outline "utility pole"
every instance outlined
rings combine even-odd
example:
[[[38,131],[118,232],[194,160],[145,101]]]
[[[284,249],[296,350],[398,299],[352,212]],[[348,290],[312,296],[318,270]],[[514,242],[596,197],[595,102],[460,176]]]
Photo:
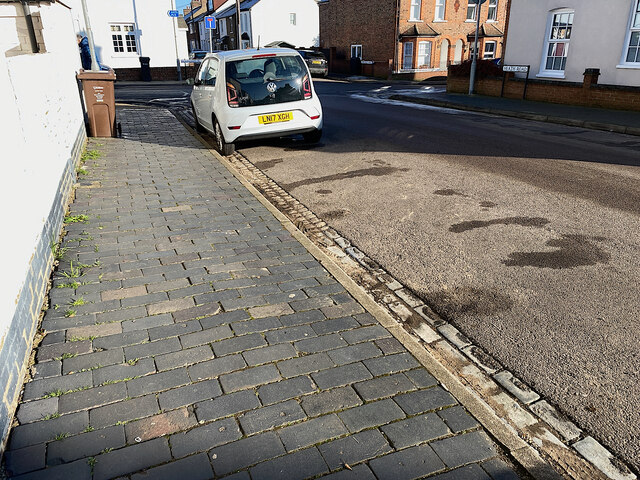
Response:
[[[177,40],[176,26],[177,18],[173,17],[172,20],[174,39],[175,50],[177,66],[178,81],[182,81],[182,77],[180,60],[179,56]],[[171,10],[175,10],[174,0],[171,0]]]
[[[241,17],[240,6],[240,0],[236,0],[236,12],[237,27],[236,25],[237,33],[236,37],[237,39],[236,48],[241,50],[241,22],[240,15]]]
[[[476,9],[476,25],[475,34],[474,49],[470,75],[469,91],[469,95],[472,95],[474,93],[475,85],[475,80],[477,67],[478,47],[478,41],[480,21],[481,5],[487,0],[474,0],[477,6]]]
[[[91,71],[99,71],[98,63],[95,52],[95,48],[87,7],[86,0],[81,0],[81,4],[83,12],[85,23],[87,37],[89,45],[91,60]]]

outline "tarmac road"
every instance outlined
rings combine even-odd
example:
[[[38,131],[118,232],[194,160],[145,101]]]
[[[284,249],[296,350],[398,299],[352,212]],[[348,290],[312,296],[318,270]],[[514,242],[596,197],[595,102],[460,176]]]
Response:
[[[324,106],[325,128],[321,143],[313,148],[291,139],[240,145],[240,151],[279,184],[425,300],[434,309],[618,455],[640,471],[640,240],[640,138],[636,137],[430,107],[420,108],[357,97],[380,86],[319,81],[315,84]]]

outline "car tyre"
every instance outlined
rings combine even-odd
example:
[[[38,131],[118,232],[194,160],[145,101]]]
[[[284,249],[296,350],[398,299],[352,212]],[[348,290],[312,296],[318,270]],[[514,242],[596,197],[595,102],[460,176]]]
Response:
[[[222,129],[218,121],[214,119],[214,131],[216,143],[216,147],[220,154],[224,156],[231,155],[235,150],[235,145],[232,143],[228,143],[226,142],[222,133]]]
[[[191,103],[191,107],[194,120],[195,124],[195,128],[198,133],[205,133],[206,131],[204,127],[202,126],[198,120],[194,106]]]
[[[317,143],[320,141],[322,134],[322,130],[320,129],[313,130],[315,131],[304,133],[303,136],[305,142],[310,143]]]

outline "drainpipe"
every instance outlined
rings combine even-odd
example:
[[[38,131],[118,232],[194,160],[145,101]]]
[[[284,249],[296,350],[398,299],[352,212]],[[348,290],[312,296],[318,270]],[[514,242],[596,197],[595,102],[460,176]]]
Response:
[[[97,59],[95,52],[95,48],[87,7],[86,0],[81,0],[82,9],[85,22],[86,32],[89,45],[91,60],[91,71],[99,71]]]
[[[236,47],[237,49],[241,49],[241,22],[240,15],[241,17],[240,4],[240,0],[236,0],[236,17],[237,23],[236,27],[237,31],[236,38],[237,36],[237,42]]]
[[[29,36],[31,45],[32,53],[39,53],[39,47],[35,33],[33,21],[28,3],[26,0],[22,0],[21,2]]]
[[[398,68],[398,54],[399,32],[400,10],[401,0],[396,0],[396,15],[395,24],[394,47],[394,63],[392,72],[394,73]]]

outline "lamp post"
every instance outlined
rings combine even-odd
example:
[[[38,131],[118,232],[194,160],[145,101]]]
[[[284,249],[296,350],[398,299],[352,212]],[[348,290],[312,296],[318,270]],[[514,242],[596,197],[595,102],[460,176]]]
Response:
[[[485,0],[471,0],[471,2],[476,4],[476,26],[475,33],[474,48],[471,69],[470,73],[469,94],[470,95],[474,94],[475,85],[475,81],[477,65],[478,49],[478,41],[480,21],[481,5],[487,1]]]

